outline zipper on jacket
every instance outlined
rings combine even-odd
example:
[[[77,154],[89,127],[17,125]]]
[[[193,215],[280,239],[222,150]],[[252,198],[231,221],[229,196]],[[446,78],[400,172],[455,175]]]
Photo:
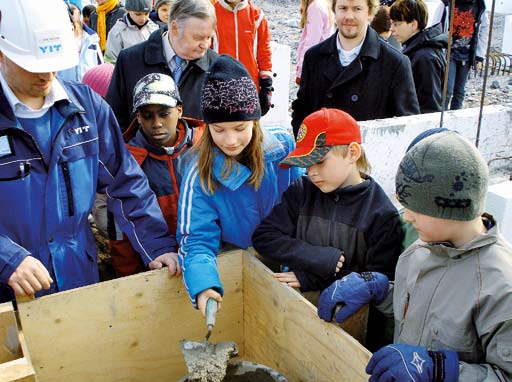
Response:
[[[68,215],[73,217],[74,213],[74,208],[73,195],[71,185],[71,178],[69,172],[68,163],[63,161],[62,165],[62,169],[66,190],[68,201]]]

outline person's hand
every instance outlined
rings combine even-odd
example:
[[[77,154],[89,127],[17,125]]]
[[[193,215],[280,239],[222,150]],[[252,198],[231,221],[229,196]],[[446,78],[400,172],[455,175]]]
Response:
[[[348,318],[356,312],[362,307],[372,301],[377,304],[381,303],[387,295],[389,284],[387,276],[377,272],[366,272],[360,273],[352,272],[341,279],[336,281],[328,287],[320,294],[318,306],[318,314],[321,319],[328,322],[332,321],[333,315],[336,307],[339,303],[341,306],[335,317],[338,323],[342,322]]]
[[[48,291],[53,280],[44,265],[37,259],[31,256],[27,256],[18,266],[8,279],[8,284],[13,290],[16,296],[30,296],[43,289]]]
[[[296,273],[289,271],[291,272],[274,273],[273,276],[279,281],[288,285],[289,286],[296,288],[300,288],[300,283],[295,274]]]
[[[172,277],[181,275],[181,268],[178,261],[178,254],[173,252],[168,252],[170,253],[165,253],[159,256],[149,263],[149,268],[153,270],[154,269],[160,269],[165,266],[167,266],[169,271],[169,275]]]
[[[261,110],[261,115],[263,116],[268,113],[269,109],[273,107],[272,102],[272,91],[274,90],[272,86],[273,82],[272,77],[263,77],[259,79],[260,90],[259,93],[259,99]]]
[[[335,275],[339,273],[344,263],[345,259],[343,255],[341,255],[338,261],[336,266]]]
[[[433,351],[428,351],[425,347],[400,344],[393,344],[384,347],[374,353],[366,368],[366,372],[371,375],[369,382],[407,381],[422,382],[450,382],[459,380],[459,375],[458,356],[456,352],[447,350]]]
[[[220,311],[221,307],[222,296],[219,293],[212,289],[207,289],[198,294],[196,300],[198,308],[201,312],[204,318],[205,317],[206,317],[205,311],[206,307],[206,303],[210,297],[214,299],[218,302],[218,306],[217,311]]]
[[[475,66],[475,70],[478,71],[482,70],[483,66],[483,62],[481,61],[476,61]]]

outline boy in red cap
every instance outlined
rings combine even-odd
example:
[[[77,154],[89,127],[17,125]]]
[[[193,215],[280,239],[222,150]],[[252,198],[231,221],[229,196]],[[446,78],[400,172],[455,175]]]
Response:
[[[298,130],[296,148],[281,162],[281,166],[306,167],[307,174],[296,181],[285,191],[281,201],[259,225],[253,235],[253,246],[263,256],[275,260],[290,270],[274,274],[278,280],[303,291],[313,291],[322,290],[338,279],[357,269],[358,272],[377,271],[384,274],[390,279],[394,279],[394,270],[401,250],[402,230],[398,212],[377,182],[368,175],[370,166],[361,144],[362,140],[359,125],[350,115],[338,109],[323,108],[306,117]],[[367,339],[382,337],[382,334],[372,335],[370,329],[383,330],[370,323]]]

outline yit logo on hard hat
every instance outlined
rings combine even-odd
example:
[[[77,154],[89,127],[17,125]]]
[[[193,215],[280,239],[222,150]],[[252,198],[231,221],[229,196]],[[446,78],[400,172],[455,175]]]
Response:
[[[59,45],[53,45],[39,46],[39,48],[43,54],[47,54],[48,53],[50,54],[54,52],[59,52],[62,47],[62,44],[57,44]]]
[[[44,31],[37,31],[36,35],[37,37],[38,56],[42,58],[46,58],[63,54],[62,35],[62,30],[46,30]]]

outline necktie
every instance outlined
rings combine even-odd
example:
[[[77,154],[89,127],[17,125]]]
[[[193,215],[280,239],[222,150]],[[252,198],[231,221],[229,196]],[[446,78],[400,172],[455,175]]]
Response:
[[[176,84],[178,84],[181,76],[182,74],[182,67],[183,59],[177,55],[175,55],[174,57],[175,69],[174,67],[173,77]]]

